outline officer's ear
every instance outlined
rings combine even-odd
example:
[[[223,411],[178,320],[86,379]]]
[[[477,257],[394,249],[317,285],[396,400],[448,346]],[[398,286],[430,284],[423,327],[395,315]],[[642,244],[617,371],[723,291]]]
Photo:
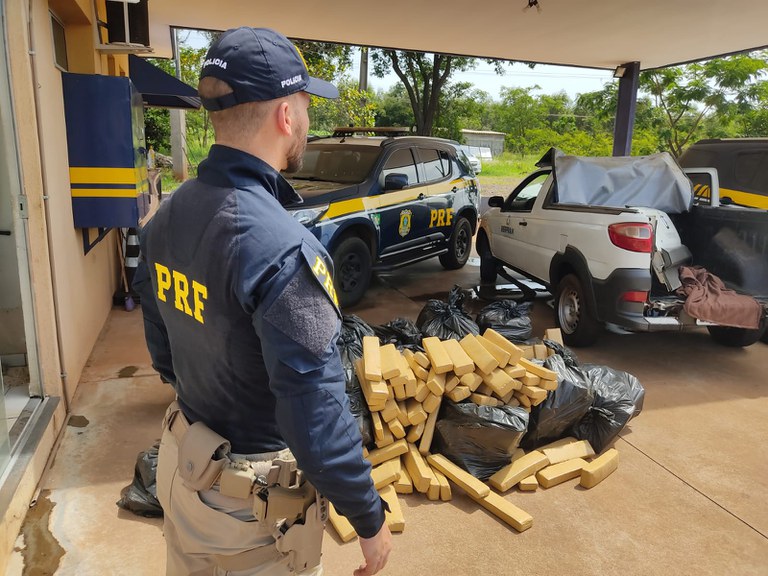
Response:
[[[283,99],[278,102],[277,107],[274,113],[274,118],[278,132],[286,136],[291,136],[295,122],[292,117],[291,112],[291,102],[287,99]]]

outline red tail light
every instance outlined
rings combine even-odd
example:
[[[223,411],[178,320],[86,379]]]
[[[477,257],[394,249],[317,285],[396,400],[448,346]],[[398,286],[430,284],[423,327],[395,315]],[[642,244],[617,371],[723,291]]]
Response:
[[[611,242],[618,247],[629,251],[645,253],[651,253],[653,246],[653,231],[651,225],[647,223],[619,223],[608,226],[608,231]]]
[[[621,300],[626,302],[645,303],[648,297],[648,291],[629,291],[625,292],[621,295]]]

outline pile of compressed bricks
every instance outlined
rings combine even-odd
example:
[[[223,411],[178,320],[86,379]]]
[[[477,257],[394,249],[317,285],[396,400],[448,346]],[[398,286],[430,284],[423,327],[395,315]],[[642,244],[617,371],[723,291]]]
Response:
[[[545,357],[552,352],[544,345],[517,346],[492,329],[488,329],[481,336],[467,335],[461,340],[441,340],[432,336],[422,340],[424,352],[398,351],[392,343],[381,346],[375,335],[363,337],[363,357],[356,362],[355,369],[362,391],[371,413],[376,449],[363,451],[373,467],[371,475],[376,488],[389,507],[386,517],[391,532],[402,532],[405,528],[405,520],[397,495],[420,492],[430,500],[451,500],[451,482],[461,488],[469,497],[520,533],[533,525],[533,518],[500,495],[516,486],[521,490],[535,490],[540,486],[548,488],[579,476],[585,489],[593,487],[615,470],[618,464],[618,454],[614,448],[588,463],[596,454],[587,441],[565,438],[527,453],[518,448],[508,464],[489,479],[487,484],[479,480],[440,454],[431,454],[430,449],[441,402],[445,396],[454,402],[468,401],[487,406],[519,406],[528,411],[545,400],[548,392],[557,388],[557,374],[529,360]],[[357,536],[349,521],[330,505],[330,522],[344,543]],[[546,330],[545,338],[563,344],[559,329]]]
[[[422,342],[425,352],[398,351],[393,344],[381,345],[376,337],[368,336],[363,338],[363,357],[356,362],[355,370],[371,414],[376,449],[363,452],[373,467],[371,475],[375,486],[389,507],[386,517],[391,532],[402,532],[406,525],[397,494],[423,493],[430,500],[448,501],[452,498],[451,483],[460,487],[467,495],[511,527],[520,532],[532,527],[532,517],[500,495],[516,485],[522,490],[534,490],[541,486],[547,488],[581,475],[582,486],[593,487],[614,470],[618,462],[616,450],[610,450],[592,462],[586,460],[596,455],[588,442],[567,438],[525,454],[520,448],[513,455],[510,463],[489,479],[490,487],[441,455],[429,453],[443,396],[454,402],[468,401],[487,406],[516,405],[528,411],[545,400],[548,392],[557,388],[557,374],[529,360],[547,357],[548,349],[543,345],[518,347],[490,328],[480,336],[468,335],[459,341],[454,339],[442,341],[435,337],[424,338]],[[330,521],[342,541],[347,542],[357,537],[351,524],[330,505]],[[544,337],[563,344],[559,329],[550,329]]]

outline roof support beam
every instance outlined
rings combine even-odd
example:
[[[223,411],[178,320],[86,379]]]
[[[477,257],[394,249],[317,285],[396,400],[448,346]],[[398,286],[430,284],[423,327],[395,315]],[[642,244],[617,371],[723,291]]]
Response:
[[[637,97],[640,67],[640,62],[630,62],[617,67],[615,74],[619,79],[618,100],[614,130],[613,156],[627,156],[631,154],[631,149]]]

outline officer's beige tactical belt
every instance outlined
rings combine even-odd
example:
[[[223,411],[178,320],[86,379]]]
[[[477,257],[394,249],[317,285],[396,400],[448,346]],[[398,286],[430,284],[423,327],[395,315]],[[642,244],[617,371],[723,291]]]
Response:
[[[258,521],[274,527],[275,546],[267,546],[247,551],[233,556],[217,557],[217,562],[224,570],[235,571],[272,561],[286,554],[291,556],[291,566],[298,571],[316,566],[320,560],[319,538],[316,546],[310,532],[321,528],[327,517],[327,502],[303,476],[292,455],[261,461],[231,457],[231,443],[201,422],[189,424],[176,401],[167,410],[164,423],[176,439],[178,446],[178,474],[188,488],[198,491],[210,490],[218,481],[219,492],[223,495],[244,500],[243,508],[247,508],[248,500],[252,500],[253,515]]]

